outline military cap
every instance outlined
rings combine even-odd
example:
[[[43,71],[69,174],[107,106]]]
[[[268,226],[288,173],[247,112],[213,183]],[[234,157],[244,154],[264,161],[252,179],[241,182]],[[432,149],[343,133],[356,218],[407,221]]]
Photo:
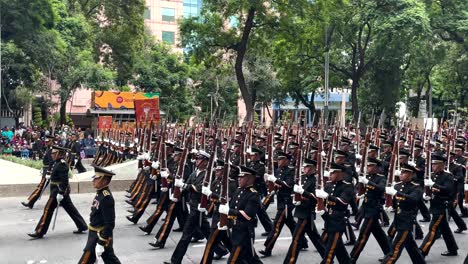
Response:
[[[458,145],[455,145],[454,149],[456,150],[460,150],[463,151],[464,150],[464,146],[462,145],[456,144]]]
[[[400,149],[399,154],[399,156],[404,156],[408,157],[412,155],[407,151],[408,150]]]
[[[216,164],[215,169],[218,170],[222,170],[224,167],[224,161],[219,159],[216,161]]]
[[[304,158],[303,165],[303,167],[315,165],[318,163],[314,160],[306,158]]]
[[[440,145],[444,143],[439,139],[438,138],[435,142],[436,144],[440,144]]]
[[[96,165],[91,165],[93,166],[95,171],[95,174],[92,178],[108,177],[112,177],[116,174],[114,172],[110,171]]]
[[[243,165],[239,166],[238,166],[240,170],[240,173],[238,177],[243,177],[249,175],[255,176],[257,173],[256,171],[252,169],[245,166],[241,166]]]
[[[249,154],[262,154],[263,152],[263,151],[255,147],[250,147],[252,148],[247,149],[246,153]]]
[[[401,165],[401,169],[402,173],[404,171],[408,171],[414,173],[419,171],[414,167],[408,164],[403,164]]]
[[[242,142],[238,140],[234,140],[234,146],[239,146],[243,143]]]
[[[379,159],[375,158],[373,158],[369,157],[367,160],[367,165],[374,165],[381,166],[381,161]]]
[[[183,153],[183,149],[179,147],[174,147],[173,152],[174,155],[181,154]]]
[[[256,136],[256,139],[261,141],[265,141],[266,139],[266,138],[260,135]]]
[[[67,150],[69,149],[58,146],[54,145],[53,147],[52,145],[52,153],[59,152],[64,152],[69,151]]]
[[[448,160],[444,157],[439,155],[432,155],[431,160],[432,160],[432,164],[443,163],[447,161]]]
[[[286,159],[290,160],[291,159],[291,155],[288,154],[282,151],[278,151],[277,154],[277,159]]]
[[[334,157],[348,157],[348,153],[344,151],[340,150],[335,150],[334,155]]]
[[[424,147],[420,145],[416,144],[414,146],[415,149],[424,149]]]
[[[299,144],[295,142],[291,142],[288,147],[289,148],[298,148],[299,146]]]
[[[199,150],[197,154],[197,158],[206,159],[210,159],[211,155],[208,153],[202,150]]]
[[[383,141],[382,144],[384,146],[393,146],[393,142],[389,141]]]
[[[275,138],[274,143],[277,144],[281,143],[282,145],[284,142],[284,140],[280,138]]]
[[[400,141],[406,142],[406,138],[404,137],[400,137],[399,140]]]
[[[346,170],[346,167],[333,162],[332,161],[330,168],[330,173],[334,172],[335,171],[340,171],[342,172]]]
[[[172,141],[165,141],[165,145],[169,147],[174,147],[175,145],[176,144]]]
[[[378,151],[379,149],[379,147],[374,145],[370,145],[369,147],[369,151],[373,150]]]
[[[282,136],[282,134],[280,133],[275,133],[274,137],[277,138],[281,138]]]

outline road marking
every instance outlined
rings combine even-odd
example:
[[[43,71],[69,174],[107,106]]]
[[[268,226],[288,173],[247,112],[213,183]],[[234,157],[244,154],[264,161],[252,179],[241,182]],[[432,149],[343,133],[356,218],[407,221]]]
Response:
[[[194,248],[198,248],[205,247],[206,245],[206,243],[202,243],[204,244],[200,244],[192,246]],[[291,237],[281,237],[276,240],[290,240],[293,238]],[[265,242],[267,240],[265,239],[257,239],[259,240],[255,240],[255,243]]]

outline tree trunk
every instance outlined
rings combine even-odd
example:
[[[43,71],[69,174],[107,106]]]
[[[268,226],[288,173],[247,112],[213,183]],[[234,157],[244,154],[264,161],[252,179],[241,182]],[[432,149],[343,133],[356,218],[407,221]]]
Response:
[[[413,117],[417,118],[419,114],[419,107],[421,100],[421,96],[424,85],[424,81],[423,83],[418,83],[417,92],[417,96],[415,102],[415,108],[413,112]]]
[[[247,49],[248,40],[253,27],[253,22],[255,15],[256,10],[253,7],[249,9],[243,31],[241,40],[236,47],[237,55],[235,63],[235,69],[236,77],[242,97],[246,106],[246,121],[250,121],[253,120],[254,105],[255,103],[252,93],[248,88],[246,84],[245,78],[243,72],[243,62]]]
[[[66,124],[66,105],[67,101],[62,99],[60,105],[60,125],[62,125]]]
[[[358,121],[359,115],[359,108],[358,103],[357,90],[359,83],[359,79],[360,78],[357,77],[353,78],[353,82],[351,86],[351,99],[352,107],[353,121],[356,123]]]

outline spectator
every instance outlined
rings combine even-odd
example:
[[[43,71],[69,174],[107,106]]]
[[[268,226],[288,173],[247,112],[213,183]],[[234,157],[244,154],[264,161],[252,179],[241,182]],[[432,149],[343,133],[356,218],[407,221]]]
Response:
[[[12,149],[10,144],[8,142],[3,150],[3,154],[7,156],[11,156],[13,152],[13,149]]]
[[[95,141],[91,134],[88,134],[87,138],[84,139],[82,145],[86,148],[95,147]]]
[[[2,133],[2,137],[3,137],[7,138],[7,142],[10,142],[11,141],[13,137],[13,132],[10,130],[11,129],[5,126],[5,128],[3,132]]]

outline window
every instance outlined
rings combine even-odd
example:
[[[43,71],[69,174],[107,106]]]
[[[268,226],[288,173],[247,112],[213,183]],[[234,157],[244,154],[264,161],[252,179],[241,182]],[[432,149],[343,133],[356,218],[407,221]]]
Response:
[[[151,19],[151,13],[149,7],[145,7],[144,14],[144,19],[149,19],[147,20]]]
[[[202,6],[202,0],[184,0],[183,7],[184,17],[186,18],[195,17],[199,15],[200,10]]]
[[[162,21],[169,22],[174,22],[175,20],[175,9],[171,8],[162,8]]]
[[[162,33],[162,41],[168,44],[173,45],[175,42],[175,34],[174,32],[164,31]]]

